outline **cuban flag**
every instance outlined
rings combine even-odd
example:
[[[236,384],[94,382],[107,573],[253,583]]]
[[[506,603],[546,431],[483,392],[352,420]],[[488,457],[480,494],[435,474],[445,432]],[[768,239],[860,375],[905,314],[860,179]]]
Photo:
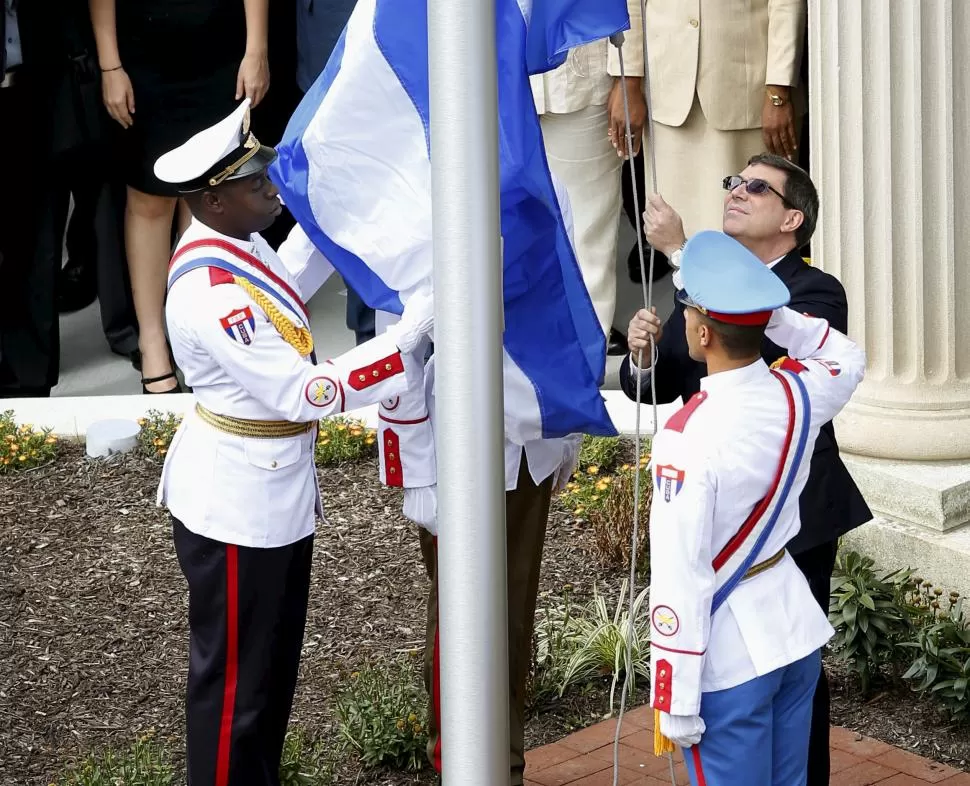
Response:
[[[432,283],[432,255],[427,12],[425,0],[360,0],[327,65],[290,120],[271,172],[286,204],[313,243],[371,307],[399,314],[411,293]],[[599,390],[605,368],[605,342],[568,237],[546,159],[528,76],[563,64],[570,48],[630,28],[626,0],[496,0],[501,196],[505,311],[504,362],[507,435],[514,443],[581,432],[599,435],[616,434]]]

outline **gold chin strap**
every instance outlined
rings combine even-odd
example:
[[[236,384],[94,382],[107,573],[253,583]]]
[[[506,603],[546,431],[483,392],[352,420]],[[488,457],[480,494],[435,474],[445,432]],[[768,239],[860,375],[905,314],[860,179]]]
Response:
[[[250,297],[265,314],[284,340],[302,356],[307,358],[313,351],[314,345],[312,335],[307,327],[297,328],[276,306],[263,291],[246,279],[239,276],[233,276],[234,282],[247,292]]]
[[[244,164],[257,154],[261,146],[255,136],[250,132],[244,145],[246,152],[235,162],[226,167],[223,171],[209,179],[209,185],[214,187],[220,184],[227,178],[233,174]]]

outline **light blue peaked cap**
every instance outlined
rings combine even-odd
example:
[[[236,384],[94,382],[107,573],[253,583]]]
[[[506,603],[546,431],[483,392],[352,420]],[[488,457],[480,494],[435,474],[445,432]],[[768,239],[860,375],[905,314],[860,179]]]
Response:
[[[750,251],[735,239],[719,231],[703,231],[694,235],[687,241],[681,256],[680,275],[682,286],[677,298],[686,305],[695,308],[713,319],[734,324],[755,325],[767,324],[772,311],[788,304],[790,300],[790,292],[780,278]]]

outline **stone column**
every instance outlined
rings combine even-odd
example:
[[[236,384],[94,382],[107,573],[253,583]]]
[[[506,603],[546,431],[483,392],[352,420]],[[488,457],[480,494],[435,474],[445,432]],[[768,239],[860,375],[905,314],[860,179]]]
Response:
[[[845,537],[849,545],[869,553],[888,568],[909,565],[947,587],[970,592],[970,373],[970,47],[970,0],[809,0],[810,103],[812,174],[821,194],[821,215],[812,246],[814,263],[842,280],[849,300],[849,333],[865,347],[868,359],[866,380],[835,425],[844,458],[877,518]]]
[[[821,191],[821,216],[812,246],[814,262],[842,280],[848,294],[851,335],[863,344],[868,356],[867,377],[838,423],[839,440],[846,451],[865,456],[909,460],[958,460],[970,458],[970,47],[970,2],[966,0],[809,0],[811,135],[812,174]]]

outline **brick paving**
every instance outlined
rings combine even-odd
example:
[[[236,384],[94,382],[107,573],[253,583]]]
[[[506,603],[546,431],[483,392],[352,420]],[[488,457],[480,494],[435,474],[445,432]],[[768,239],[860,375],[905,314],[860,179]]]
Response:
[[[830,786],[926,786],[933,783],[942,786],[970,786],[969,774],[842,728],[833,727],[830,736],[832,772]],[[613,746],[616,721],[606,721],[578,732],[552,744],[530,751],[526,756],[525,786],[613,786]],[[671,786],[668,758],[653,756],[653,713],[647,706],[625,713],[619,750],[619,783],[623,786]],[[679,751],[675,755],[675,779],[677,786],[687,786],[689,782]]]

